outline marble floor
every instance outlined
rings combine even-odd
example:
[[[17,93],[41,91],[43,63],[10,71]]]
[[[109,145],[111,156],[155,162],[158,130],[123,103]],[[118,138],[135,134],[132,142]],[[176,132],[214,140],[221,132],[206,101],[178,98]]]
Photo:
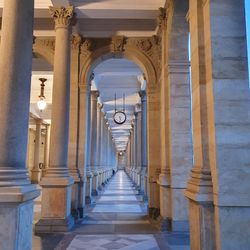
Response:
[[[103,190],[93,200],[92,204],[87,206],[84,219],[75,225],[74,229],[70,232],[64,233],[41,235],[33,235],[33,250],[98,250],[118,249],[127,250],[189,250],[189,237],[187,233],[163,233],[159,232],[158,227],[147,218],[147,205],[143,202],[141,197],[124,171],[118,171]],[[41,202],[39,198],[35,201],[34,214],[34,224],[38,220],[41,207]]]

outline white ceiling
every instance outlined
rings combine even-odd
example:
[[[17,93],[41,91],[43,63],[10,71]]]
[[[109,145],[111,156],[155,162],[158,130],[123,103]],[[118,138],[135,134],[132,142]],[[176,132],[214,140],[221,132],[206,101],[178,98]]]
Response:
[[[89,0],[35,0],[35,9],[34,32],[34,36],[54,36],[54,26],[53,21],[49,14],[48,7],[53,5],[56,6],[65,6],[72,5],[74,6],[78,21],[76,26],[75,31],[86,37],[109,37],[115,35],[136,36],[151,36],[155,34],[156,28],[156,20],[159,8],[164,6],[165,0]],[[2,14],[3,0],[0,0],[0,18]]]

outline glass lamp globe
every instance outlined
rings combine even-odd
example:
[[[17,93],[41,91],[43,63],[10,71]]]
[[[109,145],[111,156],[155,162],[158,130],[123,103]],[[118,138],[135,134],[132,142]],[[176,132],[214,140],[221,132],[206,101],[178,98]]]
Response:
[[[46,108],[46,102],[44,98],[41,98],[37,103],[38,108],[41,112],[42,111]]]

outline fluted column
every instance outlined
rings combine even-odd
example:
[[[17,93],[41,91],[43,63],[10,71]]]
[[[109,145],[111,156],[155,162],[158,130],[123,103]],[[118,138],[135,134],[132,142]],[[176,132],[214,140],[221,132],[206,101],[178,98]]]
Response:
[[[40,156],[41,138],[42,120],[40,119],[36,119],[36,126],[35,141],[34,158],[34,165],[32,170],[31,171],[31,182],[36,184],[39,183],[41,176],[41,171],[39,167],[40,160]]]
[[[93,176],[92,183],[92,195],[97,195],[98,193],[98,179],[97,160],[98,156],[97,139],[98,139],[97,132],[97,107],[98,107],[97,103],[97,99],[99,95],[99,92],[97,91],[91,91],[91,114],[90,133],[91,138],[90,141],[90,149],[91,147],[90,154],[90,168],[92,172]]]
[[[32,249],[32,228],[33,206],[33,199],[37,197],[39,193],[35,186],[30,184],[26,167],[26,156],[28,132],[30,92],[31,71],[32,63],[32,46],[33,18],[34,0],[23,1],[15,0],[5,0],[2,16],[2,24],[0,50],[1,59],[0,62],[0,80],[1,84],[0,99],[0,105],[1,109],[0,116],[0,211],[0,222],[1,226],[0,241],[0,249],[4,250],[13,249]]]
[[[72,227],[74,223],[72,216],[70,215],[71,193],[71,186],[74,182],[72,177],[69,174],[67,163],[68,143],[69,116],[70,64],[70,28],[73,15],[73,7],[50,7],[50,12],[55,22],[55,30],[56,36],[54,60],[54,78],[53,85],[52,108],[51,136],[50,141],[50,149],[49,168],[47,173],[40,183],[43,189],[42,198],[42,208],[41,219],[36,225],[36,232],[66,231]]]
[[[46,136],[45,140],[44,155],[44,167],[42,171],[42,177],[44,177],[46,173],[49,166],[49,153],[50,137],[50,126],[51,128],[50,124],[47,124],[46,127]]]

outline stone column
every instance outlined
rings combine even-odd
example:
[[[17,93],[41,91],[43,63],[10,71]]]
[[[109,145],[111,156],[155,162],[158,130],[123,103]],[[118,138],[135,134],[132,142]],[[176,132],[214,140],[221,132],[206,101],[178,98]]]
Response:
[[[93,175],[91,169],[91,163],[90,165],[91,159],[91,131],[91,97],[90,90],[88,96],[87,101],[87,105],[88,109],[86,117],[87,115],[86,123],[87,121],[86,128],[86,141],[85,145],[86,157],[86,161],[84,164],[85,167],[86,165],[86,183],[85,202],[88,204],[90,204],[92,200],[92,181]]]
[[[192,99],[193,115],[193,126],[194,158],[195,166],[192,171],[191,179],[188,185],[186,194],[190,201],[190,221],[194,221],[196,225],[200,226],[195,238],[195,230],[190,223],[191,239],[191,247],[198,249],[248,249],[250,241],[250,198],[249,194],[250,186],[250,173],[249,169],[250,161],[250,115],[249,111],[250,101],[247,55],[245,9],[245,1],[238,1],[191,1],[189,6],[190,10],[191,50]],[[204,196],[199,196],[202,191],[207,191],[204,199],[214,202],[214,217],[212,206],[205,207],[199,202]],[[206,186],[210,185],[210,189],[205,189],[202,185],[206,179]],[[211,184],[210,171],[211,169],[213,188]],[[197,234],[201,234],[202,238],[197,238]],[[213,226],[213,221],[215,225],[215,232]],[[215,240],[211,237],[215,234]]]
[[[90,133],[90,137],[91,135],[90,142],[90,168],[93,175],[92,182],[92,195],[98,195],[98,174],[97,163],[98,153],[98,149],[97,138],[98,140],[97,131],[97,107],[98,107],[97,103],[97,99],[99,95],[99,92],[97,91],[91,91],[91,114]]]
[[[189,63],[184,61],[180,62],[176,61],[170,61],[168,69],[168,78],[170,91],[169,92],[169,119],[168,124],[170,125],[169,138],[169,163],[171,175],[171,181],[170,186],[167,187],[169,196],[168,199],[170,207],[168,218],[170,225],[170,229],[173,231],[188,231],[188,205],[186,197],[183,195],[189,175],[193,163],[192,142],[191,117],[191,101],[190,88],[189,67]],[[179,91],[176,91],[177,87]]]
[[[160,194],[159,186],[157,182],[160,173],[161,167],[161,140],[162,140],[160,131],[161,125],[160,113],[161,109],[160,104],[160,89],[157,85],[157,87],[148,88],[147,93],[147,142],[148,148],[147,146],[148,166],[148,204],[149,216],[156,219],[159,215],[160,209],[160,203],[159,192]]]
[[[141,143],[141,172],[140,177],[141,179],[140,184],[141,182],[140,188],[140,192],[144,194],[144,199],[147,200],[147,155],[147,107],[146,92],[144,91],[140,91],[139,94],[141,98]]]
[[[105,124],[104,115],[102,110],[100,110],[100,116],[101,121],[100,128],[100,159],[99,168],[101,172],[100,178],[99,181],[99,189],[102,190],[102,186],[104,179],[104,149],[106,145],[105,146],[104,137],[104,128]],[[102,107],[103,109],[103,106]]]
[[[213,187],[211,175],[211,167],[215,167],[212,162],[215,160],[209,149],[208,120],[208,115],[207,111],[208,102],[213,101],[207,99],[207,91],[205,69],[205,64],[206,60],[205,55],[205,43],[204,34],[209,31],[205,29],[204,24],[203,2],[199,0],[192,0],[189,5],[189,18],[191,46],[191,73],[192,79],[191,83],[192,91],[192,121],[193,143],[193,162],[194,166],[191,172],[191,178],[188,182],[185,195],[189,200],[189,213],[190,227],[190,241],[191,249],[202,249],[209,250],[216,249],[215,242],[214,219],[213,194]],[[210,117],[212,120],[213,123],[213,117]]]
[[[191,114],[191,101],[190,82],[188,48],[188,41],[189,33],[188,24],[186,21],[186,14],[188,10],[188,2],[184,2],[181,0],[175,0],[171,9],[171,13],[168,13],[171,25],[170,47],[168,53],[168,67],[165,65],[167,79],[166,84],[168,87],[166,93],[168,94],[164,98],[167,102],[165,114],[168,114],[168,118],[166,122],[168,125],[168,144],[167,148],[168,152],[168,162],[170,170],[170,176],[171,180],[167,188],[168,199],[166,203],[168,204],[167,218],[169,223],[169,229],[173,231],[188,231],[188,203],[186,198],[183,194],[193,162],[192,141]]]
[[[49,166],[49,151],[50,135],[50,126],[51,128],[50,124],[47,124],[46,127],[46,136],[45,140],[44,155],[44,167],[42,171],[42,177],[44,177],[46,173]]]
[[[80,217],[83,218],[84,214],[85,203],[88,199],[87,200],[88,193],[87,186],[88,188],[87,181],[87,175],[89,175],[88,166],[88,160],[89,138],[89,131],[88,127],[89,121],[89,98],[90,86],[91,85],[80,82],[79,87],[80,91],[79,100],[79,120],[78,118],[79,123],[78,146],[77,163],[80,174],[81,182],[80,184],[79,201],[78,209],[80,213]]]
[[[132,122],[131,126],[130,135],[130,143],[131,141],[130,145],[131,161],[131,177],[132,181],[134,181],[134,177],[133,179],[134,175],[134,125]]]
[[[35,230],[37,232],[67,231],[73,226],[74,222],[73,218],[70,213],[71,195],[71,187],[73,183],[73,179],[69,174],[67,163],[68,143],[69,115],[70,74],[70,27],[73,14],[74,14],[72,6],[66,8],[62,7],[50,7],[50,12],[55,22],[55,28],[56,36],[54,60],[54,80],[53,85],[52,108],[51,136],[50,141],[50,151],[49,168],[47,173],[40,184],[43,188],[42,193],[42,205],[41,218],[36,225]]]
[[[32,249],[32,243],[33,200],[40,194],[35,185],[30,184],[26,167],[26,156],[28,132],[30,92],[30,88],[32,61],[32,44],[34,0],[23,1],[15,0],[5,0],[2,17],[2,24],[0,50],[1,59],[0,62],[0,78],[1,82],[0,101],[1,110],[0,115],[0,195],[0,222],[1,226],[0,241],[0,249],[4,250],[13,249]]]
[[[133,180],[136,188],[137,186],[137,131],[138,133],[137,128],[137,117],[138,113],[136,112],[134,112],[134,121],[133,138],[133,157],[134,155],[133,160],[134,161],[133,164],[134,169]]]
[[[97,159],[96,163],[98,172],[98,183],[97,181],[98,190],[102,190],[102,172],[101,159],[102,143],[102,128],[103,124],[102,117],[102,113],[101,108],[102,110],[103,105],[99,103],[97,106]]]
[[[101,144],[102,140],[101,142],[102,136],[101,132],[102,120],[102,114],[101,110],[103,105],[99,103],[97,105],[97,130],[96,134],[97,140],[96,145],[97,143],[96,150],[96,158],[97,156],[96,162],[96,166],[100,167],[101,150],[101,146],[102,146]]]
[[[141,105],[139,104],[136,105],[137,117],[137,129],[136,138],[137,142],[136,147],[137,156],[136,159],[137,159],[136,163],[137,173],[136,180],[137,188],[141,194],[141,188],[140,190],[141,184],[141,169],[142,171],[141,164],[141,146],[142,148],[141,141],[141,123],[142,119],[141,115]]]
[[[79,196],[82,184],[80,176],[80,172],[78,168],[77,160],[78,156],[78,131],[79,133],[78,126],[79,102],[79,60],[80,46],[82,39],[80,35],[75,32],[71,37],[71,48],[70,71],[70,97],[69,120],[69,132],[68,155],[68,166],[69,172],[73,179],[74,179],[74,183],[71,188],[71,212],[74,218],[78,219],[80,215],[79,212]]]
[[[40,154],[41,140],[42,124],[42,120],[40,119],[35,119],[36,125],[35,141],[34,158],[34,165],[32,170],[31,171],[31,182],[36,184],[39,183],[41,176],[41,169],[39,168],[40,158]]]

